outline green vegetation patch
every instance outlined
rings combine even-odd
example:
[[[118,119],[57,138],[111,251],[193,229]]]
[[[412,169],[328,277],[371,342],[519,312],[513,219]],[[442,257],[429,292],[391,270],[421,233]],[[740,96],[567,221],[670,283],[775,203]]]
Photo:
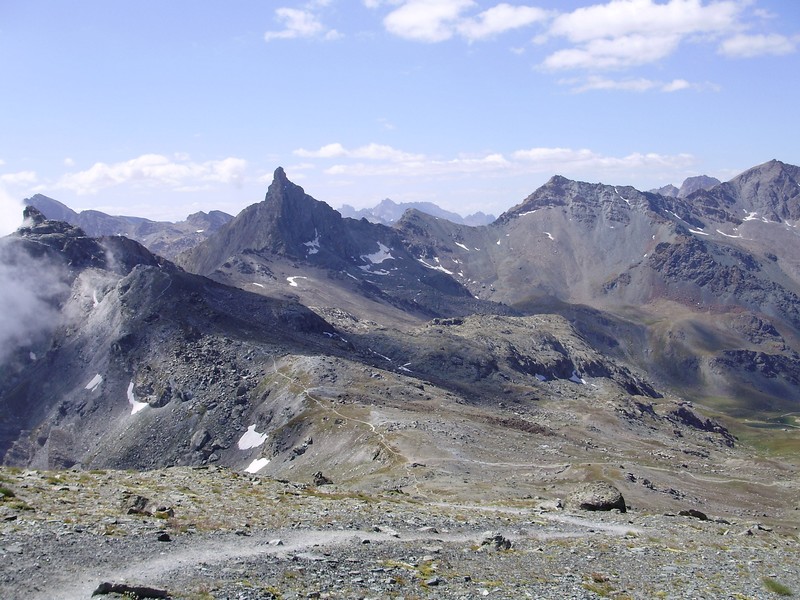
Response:
[[[794,594],[791,589],[779,582],[773,578],[769,577],[764,577],[762,581],[767,589],[772,592],[780,596],[793,596]]]

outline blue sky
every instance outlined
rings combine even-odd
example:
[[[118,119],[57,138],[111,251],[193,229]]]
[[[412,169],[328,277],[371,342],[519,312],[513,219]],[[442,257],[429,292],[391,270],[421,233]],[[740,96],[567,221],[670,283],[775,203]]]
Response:
[[[798,108],[800,104],[800,3],[795,0],[648,0],[503,2],[463,0],[156,1],[6,0],[0,3],[0,109],[0,212],[6,229],[18,226],[19,200],[42,192],[74,208],[176,220],[198,210],[222,209],[233,214],[262,198],[277,165],[314,197],[333,205],[371,206],[387,197],[397,201],[431,201],[462,214],[481,210],[498,214],[515,204],[555,174],[588,181],[632,185],[644,190],[702,173],[724,179],[773,158],[800,165]]]

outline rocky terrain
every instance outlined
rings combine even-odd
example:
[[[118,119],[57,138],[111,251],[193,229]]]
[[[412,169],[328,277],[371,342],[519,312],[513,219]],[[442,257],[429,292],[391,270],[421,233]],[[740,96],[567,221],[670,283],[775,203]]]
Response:
[[[486,498],[482,503],[439,495],[423,488],[412,492],[356,493],[336,485],[285,481],[205,467],[140,472],[92,471],[43,472],[11,469],[0,470],[3,491],[0,583],[5,597],[39,599],[106,597],[143,597],[258,599],[281,598],[602,598],[767,598],[798,593],[799,573],[797,527],[775,526],[767,515],[739,516],[695,511],[655,512],[632,504],[626,512],[589,512],[551,497]]]

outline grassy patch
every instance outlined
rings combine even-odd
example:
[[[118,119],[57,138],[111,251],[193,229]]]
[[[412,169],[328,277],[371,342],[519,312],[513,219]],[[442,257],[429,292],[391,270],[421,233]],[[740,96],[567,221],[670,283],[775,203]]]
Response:
[[[791,589],[779,582],[773,578],[769,577],[764,577],[762,581],[763,581],[765,587],[770,591],[780,596],[792,596],[794,595]]]
[[[13,490],[4,486],[0,486],[0,500],[3,500],[17,497]]]

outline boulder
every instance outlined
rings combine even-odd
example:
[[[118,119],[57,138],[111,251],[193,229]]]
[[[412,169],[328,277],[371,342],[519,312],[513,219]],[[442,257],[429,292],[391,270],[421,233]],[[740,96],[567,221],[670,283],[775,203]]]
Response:
[[[606,482],[594,482],[582,485],[571,493],[567,500],[567,507],[591,511],[608,511],[616,509],[622,513],[626,513],[626,506],[625,501],[620,491],[613,485]]]
[[[499,550],[508,550],[512,547],[512,542],[501,534],[497,532],[488,531],[483,534],[483,538],[480,545],[481,549],[486,548],[493,548]]]
[[[313,484],[316,486],[329,485],[333,483],[332,480],[325,476],[323,474],[321,471],[319,471],[313,474]]]
[[[151,516],[151,512],[146,509],[151,501],[147,498],[129,491],[122,492],[121,507],[127,514],[136,514],[148,516]]]

